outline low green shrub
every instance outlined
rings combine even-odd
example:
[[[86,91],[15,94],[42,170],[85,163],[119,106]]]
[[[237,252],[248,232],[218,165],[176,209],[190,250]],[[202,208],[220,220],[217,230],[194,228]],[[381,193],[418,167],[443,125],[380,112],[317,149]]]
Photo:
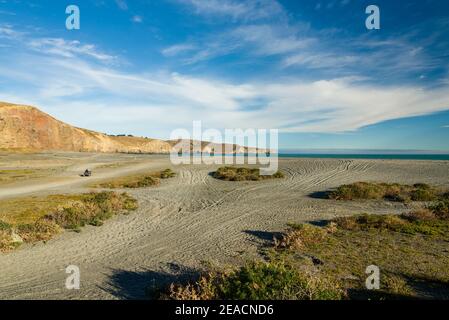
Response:
[[[373,200],[377,199],[378,200],[382,199],[390,201],[402,202],[415,201],[433,201],[444,197],[444,194],[439,193],[439,191],[432,187],[426,184],[418,183],[411,186],[409,185],[403,185],[395,183],[391,184],[385,183],[356,182],[354,183],[340,186],[335,190],[328,193],[329,198],[337,200],[356,200],[360,199]]]
[[[0,222],[0,230],[10,230],[11,228],[11,224],[1,221]]]
[[[435,215],[441,219],[449,219],[449,199],[444,199],[442,200],[437,202],[429,206],[429,208]]]
[[[160,172],[160,176],[158,176],[162,179],[168,179],[176,176],[176,173],[174,172],[170,169],[166,169]]]
[[[17,234],[21,237],[23,241],[31,243],[41,241],[46,241],[50,239],[61,231],[61,227],[54,222],[42,219],[32,224],[22,224],[17,226]]]
[[[121,194],[113,192],[101,192],[99,193],[92,193],[85,195],[82,200],[61,208],[55,212],[44,217],[44,219],[55,223],[65,229],[77,230],[86,225],[92,225],[97,226],[102,224],[102,222],[117,214],[134,210],[137,208],[137,202],[126,193]]]
[[[156,186],[160,185],[160,179],[168,179],[177,175],[170,169],[165,169],[165,170],[144,175],[136,175],[125,177],[117,178],[113,180],[107,181],[94,185],[94,187],[106,188],[110,189],[125,188],[133,189],[138,188],[142,188]]]
[[[412,190],[410,193],[410,197],[412,201],[433,201],[438,197],[432,189],[415,189],[417,190]]]
[[[346,230],[361,230],[366,231],[372,229],[384,229],[391,230],[395,231],[401,228],[407,222],[396,215],[374,215],[362,214],[364,215],[359,215],[347,217],[340,217],[333,220],[337,225],[339,227]]]
[[[256,168],[234,167],[220,167],[217,171],[213,173],[213,177],[217,179],[228,181],[256,181],[268,179],[273,178],[284,178],[284,174],[282,172],[278,171],[272,175],[260,175],[260,169]]]
[[[449,221],[442,219],[438,215],[431,211],[426,209],[423,209],[401,215],[366,215],[368,214],[337,218],[333,220],[339,228],[346,230],[357,231],[382,230],[388,230],[402,233],[411,234],[436,235],[443,235],[443,236],[449,232]]]
[[[16,247],[18,246],[18,244],[14,242],[12,237],[11,230],[8,230],[0,229],[0,252],[4,252],[12,250]]]
[[[362,182],[358,182],[353,184],[343,185],[339,187],[334,191],[329,194],[330,198],[338,200],[344,200],[367,199],[378,199],[382,198],[385,194],[385,190],[381,186],[374,184]]]
[[[289,224],[289,230],[279,238],[274,238],[274,247],[277,249],[300,249],[306,246],[322,241],[327,235],[329,229],[325,229],[308,224]]]
[[[322,275],[308,273],[299,271],[297,268],[284,261],[271,261],[269,262],[251,262],[244,266],[236,270],[225,273],[217,274],[211,274],[201,277],[199,281],[192,285],[172,285],[170,289],[170,298],[180,300],[208,299],[229,300],[342,300],[345,296],[345,292],[338,283]]]

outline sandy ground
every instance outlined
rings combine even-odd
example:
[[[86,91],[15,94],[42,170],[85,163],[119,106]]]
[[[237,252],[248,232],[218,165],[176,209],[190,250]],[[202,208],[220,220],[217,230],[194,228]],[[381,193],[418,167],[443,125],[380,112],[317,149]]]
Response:
[[[409,210],[405,205],[385,202],[339,202],[321,199],[313,195],[345,183],[360,181],[376,181],[409,183],[424,182],[439,186],[449,186],[449,162],[439,161],[347,160],[322,159],[280,159],[280,167],[286,174],[286,179],[257,182],[226,182],[213,179],[209,174],[218,166],[205,165],[174,167],[178,177],[165,181],[160,187],[129,191],[139,200],[140,209],[129,216],[119,216],[108,221],[101,227],[85,227],[81,233],[66,232],[47,243],[25,246],[14,252],[0,255],[0,299],[134,299],[143,298],[147,287],[173,281],[178,277],[194,272],[204,261],[220,266],[239,263],[257,255],[261,244],[271,239],[274,232],[284,231],[286,223],[325,219],[337,216],[364,213],[397,213]],[[34,181],[25,185],[0,186],[0,197],[47,193],[80,191],[87,182],[76,175],[88,165],[93,167],[116,161],[138,161],[131,165],[101,170],[93,179],[111,177],[149,169],[172,167],[167,156],[86,155],[80,156],[62,173],[59,181]],[[69,265],[78,265],[81,271],[81,290],[65,290],[65,268]]]

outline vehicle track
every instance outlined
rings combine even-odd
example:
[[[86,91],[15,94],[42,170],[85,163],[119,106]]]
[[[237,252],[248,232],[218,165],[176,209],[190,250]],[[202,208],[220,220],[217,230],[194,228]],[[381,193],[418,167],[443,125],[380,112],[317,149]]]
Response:
[[[309,196],[310,192],[323,191],[341,184],[363,180],[377,180],[406,183],[421,182],[431,182],[438,185],[449,185],[449,165],[439,162],[414,162],[318,159],[280,159],[280,168],[285,174],[286,178],[252,182],[228,182],[214,179],[209,174],[218,166],[183,166],[175,169],[178,173],[177,177],[163,181],[160,187],[128,191],[139,200],[140,209],[128,216],[119,216],[108,221],[101,227],[85,227],[81,233],[66,232],[45,244],[28,245],[14,252],[0,255],[0,299],[100,299],[143,298],[145,289],[153,279],[160,279],[174,264],[190,268],[198,268],[204,260],[219,264],[240,263],[257,255],[258,244],[261,240],[255,234],[282,231],[288,222],[299,222],[364,212],[373,213],[402,212],[407,209],[403,206],[384,203],[336,202],[331,200],[315,199]],[[65,267],[73,263],[81,268],[81,291],[70,291],[65,289]]]

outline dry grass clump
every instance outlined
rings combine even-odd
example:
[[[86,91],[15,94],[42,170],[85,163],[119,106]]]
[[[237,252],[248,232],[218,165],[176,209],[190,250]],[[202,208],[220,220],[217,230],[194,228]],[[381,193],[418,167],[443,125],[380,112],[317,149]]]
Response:
[[[14,239],[14,235],[10,224],[0,221],[0,252],[3,251],[9,251],[17,247],[20,243]]]
[[[421,209],[419,209],[402,215],[401,217],[409,221],[415,222],[420,221],[432,221],[436,219],[437,217],[433,211],[429,209],[425,208]]]
[[[347,230],[357,231],[360,230],[365,231],[373,229],[384,230],[391,230],[395,231],[399,229],[407,223],[407,222],[400,217],[395,215],[372,215],[364,214],[360,215],[345,217],[340,217],[333,220],[337,225],[340,228]]]
[[[429,209],[439,218],[442,219],[449,220],[449,198],[446,198],[442,200],[435,203],[430,206],[429,205]]]
[[[91,193],[85,196],[83,200],[60,208],[56,211],[44,217],[43,220],[51,221],[65,229],[79,230],[82,226],[89,225],[100,226],[106,220],[119,213],[125,213],[137,209],[137,201],[125,193],[120,194],[112,192],[103,192],[99,193]]]
[[[169,288],[168,297],[169,299],[178,300],[213,300],[217,299],[217,289],[219,286],[219,279],[224,276],[217,273],[212,273],[201,275],[197,281],[193,283],[188,283],[184,285],[180,284],[176,284],[172,283]]]
[[[64,229],[79,231],[82,226],[89,225],[98,226],[114,215],[122,213],[127,213],[133,210],[137,209],[137,201],[125,193],[101,192],[99,193],[91,193],[73,196],[74,195],[67,196],[66,202],[62,204],[58,201],[64,197],[62,195],[56,196],[58,206],[51,209],[45,215],[41,214],[34,216],[34,221],[20,222],[23,214],[15,213],[15,215],[21,219],[14,223],[7,223],[0,220],[0,251],[8,251],[13,249],[23,243],[32,243],[40,241],[47,241]],[[36,201],[38,210],[42,209],[40,205],[42,199],[38,198]],[[29,205],[23,210],[30,210]],[[48,197],[48,199],[52,199],[56,197]]]
[[[277,249],[301,249],[308,245],[318,243],[324,239],[328,234],[333,232],[334,225],[332,223],[329,228],[322,228],[318,227],[308,224],[289,224],[289,230],[285,233],[279,238],[274,238],[274,247]]]
[[[395,183],[392,184],[384,183],[357,182],[352,184],[343,185],[328,194],[329,198],[337,200],[352,200],[365,199],[369,200],[378,199],[401,202],[416,201],[433,201],[438,199],[445,196],[440,192],[435,188],[423,183],[419,183],[412,185],[403,185]]]
[[[55,235],[61,232],[62,228],[57,224],[55,222],[44,219],[40,219],[33,224],[21,224],[17,226],[16,230],[17,234],[24,242],[28,243],[32,243],[40,241],[46,241],[50,239]]]
[[[177,175],[170,169],[166,169],[159,172],[155,172],[145,175],[136,175],[125,177],[119,178],[94,185],[96,187],[112,189],[123,188],[142,188],[154,186],[158,186],[161,179],[168,179]]]
[[[347,217],[341,217],[333,220],[340,229],[355,231],[386,230],[410,234],[419,234],[435,236],[437,235],[444,236],[448,234],[449,230],[449,201],[441,201],[429,206],[428,208],[420,209],[401,215],[359,215]]]
[[[329,278],[306,272],[299,271],[295,266],[283,260],[277,260],[266,262],[251,262],[240,268],[223,273],[216,273],[203,276],[194,284],[180,285],[171,284],[169,295],[170,299],[183,300],[208,300],[212,299],[217,300],[342,300],[345,296],[345,292],[337,282]]]
[[[164,170],[159,172],[159,178],[162,179],[168,179],[176,176],[176,173],[174,172],[170,169],[166,169]]]
[[[234,167],[220,167],[217,171],[213,173],[213,177],[217,179],[228,181],[256,181],[274,178],[284,178],[284,174],[279,171],[270,176],[260,175],[260,169],[256,168]]]

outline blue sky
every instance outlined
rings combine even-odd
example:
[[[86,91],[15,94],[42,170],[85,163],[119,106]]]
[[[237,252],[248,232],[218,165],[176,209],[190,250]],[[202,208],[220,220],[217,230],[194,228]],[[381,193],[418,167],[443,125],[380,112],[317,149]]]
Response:
[[[268,0],[85,0],[81,1],[37,0],[0,0],[0,100],[34,105],[62,120],[77,126],[114,134],[123,133],[167,139],[174,128],[191,128],[193,120],[202,120],[204,128],[276,128],[280,130],[280,148],[327,148],[449,150],[449,2],[437,0],[401,1],[327,0],[280,1]],[[81,12],[81,29],[68,31],[65,27],[65,7],[70,4],[78,5]],[[381,12],[381,30],[367,30],[365,26],[365,8],[372,3],[378,5]]]

